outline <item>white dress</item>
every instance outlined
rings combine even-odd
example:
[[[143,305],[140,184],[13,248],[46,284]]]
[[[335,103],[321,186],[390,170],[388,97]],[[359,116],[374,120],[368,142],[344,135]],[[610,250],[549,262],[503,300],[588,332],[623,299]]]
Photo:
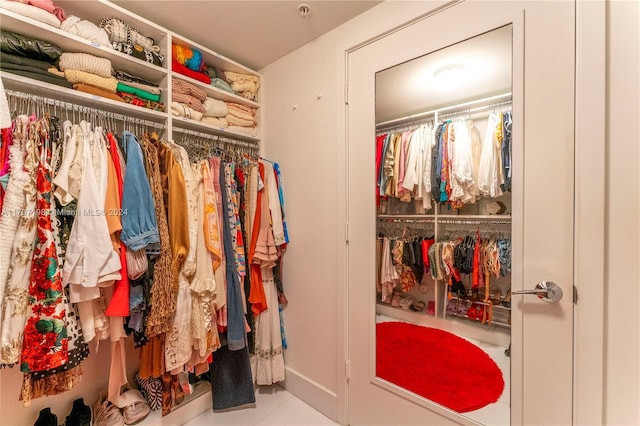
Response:
[[[19,220],[12,246],[6,245],[11,251],[10,262],[10,269],[3,300],[0,306],[2,307],[0,343],[0,364],[11,365],[19,362],[22,349],[23,332],[26,320],[29,296],[28,292],[35,237],[37,229],[35,172],[37,167],[37,161],[33,144],[27,137],[22,140],[15,140],[9,151],[10,156],[11,174],[4,203],[2,220],[11,215],[16,214],[15,219]],[[17,216],[19,209],[23,209],[24,214]]]

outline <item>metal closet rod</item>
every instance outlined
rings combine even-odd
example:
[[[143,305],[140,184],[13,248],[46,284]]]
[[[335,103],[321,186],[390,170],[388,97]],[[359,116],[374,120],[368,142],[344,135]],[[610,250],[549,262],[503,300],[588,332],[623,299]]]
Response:
[[[497,95],[466,102],[450,106],[414,114],[403,117],[382,122],[376,124],[376,128],[403,122],[422,118],[442,112],[465,109],[463,108],[477,104],[497,102],[506,98],[511,98],[513,92],[509,92]],[[488,108],[491,105],[487,105]]]
[[[5,91],[8,97],[13,97],[28,100],[26,101],[42,102],[48,105],[71,111],[75,111],[87,114],[95,114],[121,121],[131,123],[141,124],[150,127],[161,129],[165,128],[164,124],[134,117],[124,115],[91,107],[88,107],[38,95],[32,94],[6,89]]]
[[[222,136],[218,135],[205,133],[181,128],[174,128],[173,132],[183,133],[183,134],[201,138],[209,139],[218,142],[225,143],[229,143],[243,147],[251,149],[259,149],[259,142],[249,141],[238,139],[234,139],[226,136]]]

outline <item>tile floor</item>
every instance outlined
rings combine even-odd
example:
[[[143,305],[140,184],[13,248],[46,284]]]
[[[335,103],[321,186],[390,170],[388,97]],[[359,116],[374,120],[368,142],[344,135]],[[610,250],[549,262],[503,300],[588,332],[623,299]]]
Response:
[[[206,425],[227,426],[237,425],[248,426],[252,425],[261,426],[328,426],[337,424],[316,410],[281,387],[275,385],[270,387],[261,387],[256,390],[256,403],[245,408],[213,412],[209,410],[203,413],[186,423],[185,426],[202,426]]]
[[[275,385],[270,387],[261,387],[256,390],[256,404],[240,409],[212,412],[214,411],[206,411],[185,424],[185,426],[202,426],[206,425],[227,426],[237,425],[248,426],[325,426],[337,424],[316,410],[281,387]],[[509,425],[510,401],[510,358],[503,353],[505,348],[473,340],[467,339],[478,346],[491,356],[502,371],[505,384],[505,390],[499,400],[495,403],[478,410],[463,414],[467,417],[482,424],[496,426]],[[378,321],[397,320],[389,317],[378,316]]]

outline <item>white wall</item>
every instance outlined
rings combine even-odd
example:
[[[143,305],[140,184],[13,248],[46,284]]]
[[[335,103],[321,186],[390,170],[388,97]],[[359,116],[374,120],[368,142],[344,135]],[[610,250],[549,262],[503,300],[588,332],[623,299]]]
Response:
[[[640,330],[639,300],[640,294],[640,261],[639,232],[640,144],[640,68],[639,64],[640,42],[640,3],[636,1],[609,1],[607,41],[608,48],[607,147],[608,156],[607,161],[607,210],[608,216],[606,288],[605,359],[605,423],[609,425],[640,425],[640,372],[639,368],[640,352],[639,342]]]
[[[292,241],[285,259],[284,285],[290,304],[285,312],[289,348],[286,352],[287,386],[292,392],[331,417],[344,420],[340,400],[344,399],[343,364],[335,355],[343,353],[345,342],[340,322],[344,320],[340,299],[345,271],[343,238],[344,172],[344,50],[420,16],[435,5],[422,2],[387,1],[261,70],[266,80],[265,127],[266,156],[278,159],[283,168],[286,188],[286,209]],[[608,3],[607,36],[608,64],[607,191],[607,215],[605,315],[605,358],[604,421],[608,425],[640,424],[639,402],[640,317],[638,309],[640,299],[639,282],[639,168],[640,164],[638,127],[639,107],[638,30],[639,2],[612,1]]]
[[[344,365],[336,357],[344,351],[344,336],[341,323],[343,312],[338,290],[344,283],[344,219],[343,215],[345,191],[344,177],[344,51],[416,18],[444,2],[422,2],[392,1],[381,4],[264,68],[260,71],[265,79],[263,113],[266,157],[278,160],[284,173],[286,213],[292,241],[285,256],[284,285],[289,304],[285,311],[286,330],[289,347],[285,353],[287,370],[286,387],[298,396],[330,417],[344,420],[344,413],[336,412],[344,398]]]

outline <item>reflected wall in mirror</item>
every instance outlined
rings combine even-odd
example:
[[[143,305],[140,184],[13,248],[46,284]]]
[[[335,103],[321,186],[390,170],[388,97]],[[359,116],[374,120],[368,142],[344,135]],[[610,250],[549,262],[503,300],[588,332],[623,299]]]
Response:
[[[381,71],[376,74],[376,363],[376,376],[420,397],[448,408],[478,422],[490,424],[509,424],[511,260],[511,149],[512,28],[510,24]]]

